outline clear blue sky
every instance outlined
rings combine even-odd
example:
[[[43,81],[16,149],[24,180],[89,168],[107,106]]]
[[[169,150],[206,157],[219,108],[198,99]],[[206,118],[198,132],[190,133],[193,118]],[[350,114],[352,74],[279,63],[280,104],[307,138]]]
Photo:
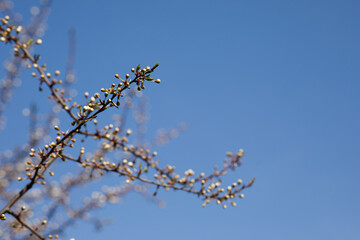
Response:
[[[159,127],[171,128],[181,122],[188,123],[189,129],[168,145],[158,149],[160,162],[178,165],[179,169],[193,168],[196,172],[209,171],[214,164],[222,162],[226,151],[245,150],[244,165],[229,176],[228,180],[240,178],[248,181],[255,176],[256,181],[253,187],[245,192],[245,198],[238,202],[238,206],[224,210],[218,206],[201,207],[201,200],[180,192],[160,192],[159,197],[168,203],[165,208],[160,208],[133,194],[129,195],[121,204],[109,206],[94,214],[114,220],[100,234],[88,229],[87,224],[77,224],[71,229],[69,237],[80,239],[200,239],[215,240],[222,238],[264,240],[360,239],[360,153],[360,96],[360,2],[348,0],[248,1],[238,0],[154,1],[75,1],[63,0],[54,2],[42,46],[36,48],[51,69],[64,70],[67,51],[67,33],[70,26],[77,29],[76,75],[79,92],[88,91],[92,93],[111,84],[114,73],[126,73],[137,64],[150,65],[160,61],[160,67],[156,74],[163,83],[150,86],[145,90],[151,104],[148,137],[152,136]],[[21,116],[21,109],[16,107],[21,98],[32,100],[46,98],[46,93],[36,93],[37,85],[30,93],[19,88],[15,94],[19,97],[11,102],[9,114]],[[25,3],[17,1],[14,9],[29,15],[30,0]],[[115,176],[106,183],[115,185],[119,179]],[[0,54],[10,51],[2,46]],[[30,76],[22,81],[33,81]]]

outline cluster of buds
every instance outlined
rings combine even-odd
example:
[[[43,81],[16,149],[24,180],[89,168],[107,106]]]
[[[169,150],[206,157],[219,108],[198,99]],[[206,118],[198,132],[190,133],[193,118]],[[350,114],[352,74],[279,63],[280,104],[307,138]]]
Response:
[[[15,55],[17,55],[20,47],[27,49],[33,44],[37,44],[38,45],[42,44],[42,39],[38,39],[34,41],[33,39],[29,39],[26,43],[21,44],[21,46],[17,44],[18,43],[19,39],[18,33],[19,34],[22,32],[23,28],[22,26],[17,26],[12,23],[9,16],[5,16],[4,18],[0,18],[1,25],[0,26],[0,41],[7,43],[15,43],[18,45],[16,45],[14,49]],[[15,31],[15,35],[11,34]]]
[[[145,89],[144,82],[145,81],[149,81],[157,83],[161,83],[160,79],[154,79],[151,77],[151,73],[159,66],[159,62],[152,67],[147,66],[147,67],[141,69],[141,65],[140,64],[135,68],[137,69],[133,68],[131,70],[135,76],[136,86],[137,84],[137,90],[140,91],[141,89]],[[127,81],[129,78],[130,77],[128,73],[125,77],[125,80],[121,80],[123,81]],[[121,79],[120,78],[118,74],[116,74],[115,77],[119,79]]]
[[[120,82],[111,84],[111,87],[107,88],[101,88],[101,92],[105,95],[102,99],[99,93],[95,93],[94,95],[89,98],[90,94],[86,91],[84,95],[87,100],[87,104],[83,106],[74,102],[72,107],[76,107],[81,110],[77,113],[77,117],[76,121],[73,121],[73,125],[75,125],[77,121],[81,120],[88,119],[94,119],[95,115],[101,112],[110,107],[114,107],[118,108],[120,105],[120,97],[123,97],[123,90],[130,89],[132,84],[136,84],[138,90],[145,89],[144,82],[149,81],[157,83],[160,83],[160,79],[155,79],[151,78],[151,74],[159,65],[157,62],[152,68],[148,67],[141,70],[139,64],[135,71],[135,67],[131,70],[134,74],[134,78],[131,79],[129,74],[126,74],[124,80],[118,75],[120,74],[115,74],[115,78],[120,80]],[[90,117],[88,116],[92,113],[94,114]]]
[[[5,18],[0,18],[1,23],[0,28],[0,40],[3,42],[8,42],[12,40],[12,37],[11,32],[14,31],[18,34],[22,31],[22,27],[20,26],[15,26],[11,23],[9,23],[10,19],[10,17],[8,16],[3,17]]]
[[[74,158],[67,156],[64,158],[80,163],[83,167],[99,172],[101,176],[105,172],[113,172],[126,177],[126,184],[136,180],[156,186],[156,192],[153,194],[156,195],[159,188],[167,190],[171,189],[185,191],[194,194],[203,198],[204,202],[203,206],[207,205],[212,200],[226,208],[225,202],[230,202],[231,206],[236,206],[234,200],[236,197],[243,198],[242,191],[252,185],[255,179],[252,179],[248,184],[244,184],[240,179],[225,188],[221,187],[221,176],[227,174],[227,169],[234,169],[242,164],[241,159],[243,156],[244,152],[241,148],[237,153],[226,153],[227,157],[224,162],[224,166],[220,170],[216,168],[214,172],[209,175],[202,173],[198,175],[191,169],[185,171],[183,177],[179,174],[175,173],[175,167],[167,165],[164,169],[159,167],[159,162],[155,160],[157,153],[140,147],[136,147],[132,145],[128,145],[128,135],[132,132],[128,131],[125,136],[119,135],[119,129],[112,126],[114,125],[109,125],[94,133],[81,131],[78,133],[87,136],[92,136],[96,139],[103,140],[103,151],[121,150],[132,155],[132,160],[123,159],[120,163],[104,161],[100,158],[91,160],[83,158],[84,152],[83,149],[78,158]],[[146,173],[153,171],[154,180],[146,177]]]

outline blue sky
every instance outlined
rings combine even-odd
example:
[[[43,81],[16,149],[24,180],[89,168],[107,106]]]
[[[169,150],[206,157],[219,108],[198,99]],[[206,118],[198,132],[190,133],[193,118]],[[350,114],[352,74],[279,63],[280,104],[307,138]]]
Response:
[[[359,107],[360,75],[360,2],[347,0],[282,1],[278,0],[239,1],[168,1],[71,1],[54,1],[48,23],[48,29],[43,39],[44,44],[36,48],[51,70],[59,69],[64,71],[67,53],[67,32],[72,26],[77,30],[76,68],[77,82],[75,86],[80,92],[96,92],[112,83],[114,73],[126,74],[137,64],[150,65],[160,62],[160,66],[155,75],[162,80],[162,84],[149,86],[145,91],[151,107],[147,136],[151,138],[158,128],[170,128],[186,121],[189,129],[169,144],[158,149],[160,162],[176,165],[181,171],[191,167],[197,172],[209,172],[214,164],[222,163],[226,151],[245,150],[244,165],[225,179],[230,181],[239,177],[247,181],[256,176],[254,187],[247,190],[237,207],[224,210],[218,206],[201,207],[201,201],[185,193],[173,192],[160,192],[159,197],[167,203],[166,208],[160,208],[131,193],[121,204],[109,206],[95,213],[102,217],[113,218],[113,222],[100,233],[88,229],[87,224],[76,224],[68,234],[78,239],[198,239],[240,238],[247,239],[360,239],[359,175],[360,165],[359,157],[360,113]],[[36,92],[37,85],[32,90],[19,88],[15,91],[16,97],[9,105],[8,114],[20,120],[23,98],[34,101],[45,98],[46,94]],[[30,3],[15,1],[15,10],[29,16]],[[24,71],[23,86],[32,86],[30,72]],[[107,184],[118,183],[118,177],[106,178]],[[1,55],[9,51],[3,45],[0,50]],[[10,127],[5,131],[21,131],[22,127],[14,129]]]

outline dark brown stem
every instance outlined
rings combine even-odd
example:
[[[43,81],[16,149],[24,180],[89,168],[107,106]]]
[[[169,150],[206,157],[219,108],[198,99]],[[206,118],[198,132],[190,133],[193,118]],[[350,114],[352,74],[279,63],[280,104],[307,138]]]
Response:
[[[36,235],[39,239],[44,240],[46,240],[46,238],[44,237],[39,233],[32,228],[26,223],[21,218],[19,214],[16,214],[10,210],[8,210],[8,213],[14,217],[19,223],[30,231],[31,231],[32,234]]]

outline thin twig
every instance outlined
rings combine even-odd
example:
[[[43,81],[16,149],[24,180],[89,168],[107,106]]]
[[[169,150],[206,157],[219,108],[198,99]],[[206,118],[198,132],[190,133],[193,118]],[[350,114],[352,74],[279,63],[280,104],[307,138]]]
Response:
[[[46,240],[46,238],[44,237],[39,233],[32,228],[26,223],[21,218],[19,214],[15,214],[13,211],[9,210],[8,209],[8,213],[14,217],[19,223],[30,231],[31,231],[32,234],[36,235],[39,239],[44,240]]]

